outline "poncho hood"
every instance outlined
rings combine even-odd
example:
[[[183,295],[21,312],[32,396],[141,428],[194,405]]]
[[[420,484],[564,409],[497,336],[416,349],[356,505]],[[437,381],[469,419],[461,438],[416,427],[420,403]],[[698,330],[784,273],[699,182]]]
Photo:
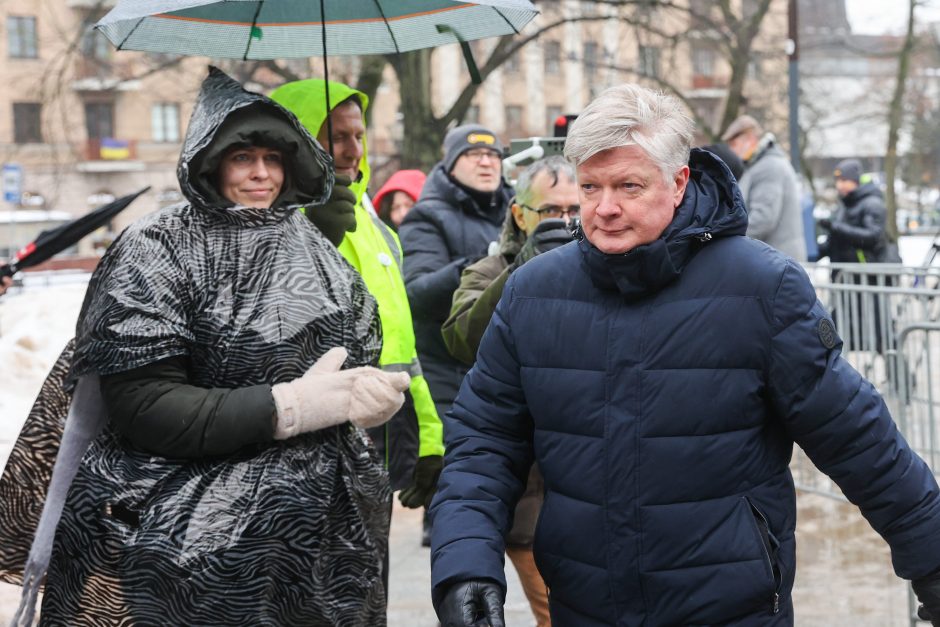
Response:
[[[287,212],[312,204],[320,204],[329,197],[334,177],[329,158],[313,137],[291,112],[269,98],[244,89],[240,84],[215,67],[210,67],[208,77],[204,80],[191,117],[178,164],[177,175],[182,192],[192,205],[219,213],[233,220],[247,216],[269,220],[281,218]],[[234,216],[231,210],[235,204],[218,193],[216,176],[222,156],[229,147],[253,145],[276,148],[284,154],[285,178],[281,192],[272,207],[267,209],[241,208]]]

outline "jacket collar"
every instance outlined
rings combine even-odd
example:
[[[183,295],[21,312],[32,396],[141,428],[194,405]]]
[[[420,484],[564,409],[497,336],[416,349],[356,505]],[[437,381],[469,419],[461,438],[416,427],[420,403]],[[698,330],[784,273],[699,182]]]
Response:
[[[636,300],[658,292],[678,278],[693,256],[705,245],[717,238],[744,235],[747,227],[747,215],[741,193],[730,171],[722,161],[707,151],[693,148],[690,160],[691,176],[682,202],[678,207],[674,218],[658,239],[622,254],[612,255],[598,251],[579,228],[577,236],[584,266],[594,285],[600,289],[618,291],[628,300]]]

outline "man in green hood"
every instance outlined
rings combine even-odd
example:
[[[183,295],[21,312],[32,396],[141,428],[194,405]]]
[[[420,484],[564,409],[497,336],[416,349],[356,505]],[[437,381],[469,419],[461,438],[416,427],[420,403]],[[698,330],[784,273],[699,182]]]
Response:
[[[371,433],[378,449],[386,461],[393,490],[402,490],[399,499],[405,506],[413,508],[428,505],[435,490],[443,456],[442,426],[417,358],[411,312],[401,272],[402,250],[396,234],[364,206],[362,200],[369,182],[370,172],[367,156],[365,117],[368,99],[365,94],[338,82],[329,82],[331,112],[328,126],[324,80],[308,79],[284,84],[271,94],[271,98],[293,112],[326,149],[332,151],[338,184],[349,180],[349,201],[354,202],[354,230],[346,232],[345,223],[349,218],[338,199],[343,189],[334,194],[335,202],[308,212],[308,217],[330,238],[328,230],[335,229],[343,236],[338,250],[359,271],[369,290],[378,302],[383,334],[383,346],[379,363],[384,370],[408,372],[413,379],[405,406],[389,423]]]

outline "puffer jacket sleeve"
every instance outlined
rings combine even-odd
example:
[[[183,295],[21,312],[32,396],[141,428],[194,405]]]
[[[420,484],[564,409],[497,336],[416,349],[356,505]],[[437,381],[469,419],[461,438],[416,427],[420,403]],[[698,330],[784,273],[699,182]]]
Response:
[[[452,294],[459,284],[462,270],[470,263],[464,256],[453,259],[441,226],[436,223],[430,210],[419,203],[409,213],[398,231],[404,254],[403,274],[408,297],[413,311],[422,318],[444,320],[450,311]]]
[[[451,583],[473,579],[488,579],[506,587],[503,568],[504,536],[509,530],[513,508],[523,492],[528,472],[532,462],[532,420],[527,408],[521,384],[521,371],[510,322],[512,314],[512,280],[511,278],[482,341],[476,363],[465,379],[451,412],[444,419],[446,448],[445,465],[432,506],[432,595],[436,607]]]
[[[886,208],[878,198],[870,197],[864,200],[862,206],[861,224],[856,226],[844,221],[833,222],[831,226],[831,237],[846,242],[855,247],[869,249],[875,248],[885,238]]]
[[[473,365],[482,336],[494,312],[510,273],[504,258],[500,255],[486,258],[466,268],[461,277],[460,285],[454,293],[452,307],[448,319],[444,322],[441,331],[447,349],[453,357],[468,365]]]
[[[773,302],[773,332],[767,378],[772,405],[792,437],[804,450],[816,466],[836,482],[850,501],[858,506],[870,524],[890,544],[895,572],[906,580],[920,577],[940,569],[940,491],[929,467],[909,446],[897,429],[883,400],[875,388],[846,362],[841,355],[842,343],[803,270],[790,261],[784,272]]]

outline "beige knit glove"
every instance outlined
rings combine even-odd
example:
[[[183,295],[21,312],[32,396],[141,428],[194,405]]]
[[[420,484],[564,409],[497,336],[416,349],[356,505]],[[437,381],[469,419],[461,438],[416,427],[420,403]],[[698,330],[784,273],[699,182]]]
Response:
[[[404,404],[404,392],[410,384],[410,376],[406,373],[387,373],[372,367],[362,367],[340,370],[347,357],[346,348],[334,347],[322,356],[304,375],[291,381],[271,386],[277,412],[274,438],[280,440],[343,423],[348,421],[361,428],[375,427],[387,422]]]

